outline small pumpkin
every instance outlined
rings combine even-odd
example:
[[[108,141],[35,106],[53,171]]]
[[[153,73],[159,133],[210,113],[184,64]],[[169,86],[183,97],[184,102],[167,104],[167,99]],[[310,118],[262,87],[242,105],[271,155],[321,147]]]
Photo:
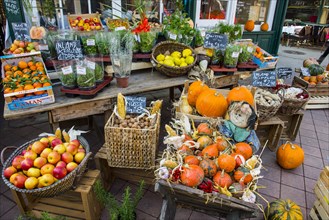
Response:
[[[276,153],[276,158],[278,163],[282,168],[287,169],[292,169],[296,168],[302,164],[304,160],[304,152],[302,148],[299,145],[291,143],[292,142],[287,142],[279,147]]]
[[[212,144],[213,142],[213,140],[208,136],[204,135],[204,136],[199,137],[197,141],[198,144],[199,142],[199,149],[202,150],[207,146]]]
[[[317,82],[317,77],[315,76],[311,76],[309,82],[311,82],[312,84],[312,82],[316,84]]]
[[[185,165],[181,167],[183,168],[182,169],[180,177],[182,184],[183,184],[190,187],[195,187],[202,183],[202,182],[204,178],[204,173],[203,169],[199,166],[195,165]]]
[[[303,62],[303,67],[308,67],[313,64],[320,64],[318,63],[316,58],[307,58],[309,59],[305,59]]]
[[[196,104],[196,108],[197,112],[203,116],[210,117],[223,117],[227,110],[228,106],[228,104],[226,100],[222,94],[213,89],[209,89],[202,92],[197,99]]]
[[[218,157],[219,152],[218,151],[217,144],[213,144],[206,146],[202,151],[202,156],[204,156],[204,157],[213,159]]]
[[[248,169],[246,168],[241,167],[237,169],[234,173],[234,179],[239,182],[244,182],[242,183],[247,184],[253,180],[253,178],[251,174],[250,174]]]
[[[182,155],[193,155],[193,151],[189,148],[190,147],[184,144],[182,146],[178,148],[177,152]]]
[[[235,168],[237,168],[245,164],[246,160],[245,160],[244,156],[240,155],[242,154],[232,153],[231,156],[234,157],[235,161],[236,161],[236,165]]]
[[[222,151],[226,149],[228,146],[228,144],[226,140],[221,137],[217,137],[216,140],[217,147],[218,151]]]
[[[285,199],[279,199],[272,201],[267,208],[267,219],[270,220],[280,219],[284,220],[288,219],[295,220],[299,220],[304,219],[300,208],[296,203],[289,199],[283,200]]]
[[[242,142],[238,142],[240,143],[236,143],[235,146],[236,147],[235,150],[236,153],[239,154],[243,155],[243,158],[244,156],[245,160],[248,160],[250,158],[251,158],[253,151],[252,153],[252,148],[248,143]]]
[[[189,105],[195,107],[198,96],[205,90],[210,88],[209,87],[201,81],[195,81],[189,86],[188,90],[188,94],[187,98]]]
[[[199,160],[196,156],[192,155],[187,155],[184,159],[184,163],[186,164],[193,165],[191,164],[195,165],[199,165],[200,161]]]
[[[309,82],[310,78],[309,76],[304,76],[303,79],[304,80],[308,82]]]
[[[239,86],[234,88],[229,92],[227,97],[227,101],[229,104],[233,101],[244,101],[248,102],[252,107],[254,103],[254,98],[250,90],[243,86]]]
[[[260,29],[261,27],[261,31],[266,31],[264,32],[268,31],[269,27],[268,23],[266,22],[265,22],[261,25]]]
[[[315,76],[320,75],[324,72],[324,68],[318,64],[312,64],[307,68],[309,68],[310,74],[311,76]]]
[[[199,165],[203,170],[206,177],[212,177],[216,174],[217,170],[217,167],[214,161],[210,159],[206,158],[204,158],[200,163]]]
[[[245,24],[244,29],[247,31],[252,32],[254,29],[255,25],[253,20],[248,20]]]
[[[213,178],[214,183],[218,185],[223,188],[226,186],[228,188],[232,185],[233,181],[230,175],[222,171],[218,171]]]
[[[234,157],[230,156],[232,155],[225,154],[221,154],[217,159],[217,163],[218,167],[222,170],[225,170],[225,172],[229,172],[233,171],[236,165],[236,161],[235,161]]]
[[[210,127],[208,123],[200,123],[197,127],[198,134],[212,135],[213,131]]]
[[[322,82],[323,78],[324,80],[324,75],[320,74],[322,75],[318,75],[316,76],[317,82]]]

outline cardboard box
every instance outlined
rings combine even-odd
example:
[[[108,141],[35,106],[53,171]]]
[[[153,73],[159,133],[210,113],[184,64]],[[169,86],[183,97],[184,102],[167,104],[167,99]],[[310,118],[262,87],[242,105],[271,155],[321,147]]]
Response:
[[[5,102],[10,110],[14,110],[23,109],[34,107],[46,104],[54,103],[55,99],[53,91],[52,86],[45,86],[47,87],[42,87],[34,89],[26,90],[4,94]],[[4,67],[6,64],[17,65],[19,61],[25,61],[27,62],[33,60],[36,62],[41,62],[46,73],[48,78],[49,78],[48,74],[42,59],[40,51],[33,53],[13,55],[0,56],[1,64],[1,71],[2,79],[5,79],[5,74]],[[22,97],[16,97],[20,95],[25,95]],[[37,92],[41,93],[43,94],[38,94]]]

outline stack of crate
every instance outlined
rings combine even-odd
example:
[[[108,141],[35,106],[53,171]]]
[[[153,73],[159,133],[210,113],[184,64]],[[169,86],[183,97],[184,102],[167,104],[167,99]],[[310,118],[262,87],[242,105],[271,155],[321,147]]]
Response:
[[[320,176],[315,186],[314,191],[315,194],[317,198],[315,202],[313,207],[310,212],[310,217],[314,220],[324,220],[329,219],[329,166],[326,166],[320,174]]]

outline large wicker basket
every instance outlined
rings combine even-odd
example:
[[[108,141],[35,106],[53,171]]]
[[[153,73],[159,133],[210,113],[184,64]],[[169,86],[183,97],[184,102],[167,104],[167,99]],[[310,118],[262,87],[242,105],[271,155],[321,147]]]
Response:
[[[308,98],[304,99],[290,99],[284,98],[284,101],[278,112],[281,114],[287,115],[291,115],[296,114],[299,110],[303,109],[309,100],[310,98],[309,92],[306,90],[302,88],[299,89],[302,89],[304,94],[308,94]]]
[[[17,187],[11,183],[5,178],[4,174],[4,170],[11,165],[14,158],[19,155],[26,149],[28,145],[40,139],[38,138],[30,141],[17,148],[4,163],[2,173],[2,178],[6,185],[11,189],[17,191],[21,193],[27,194],[38,197],[52,197],[63,193],[75,187],[77,183],[83,175],[86,169],[88,161],[91,155],[90,148],[88,142],[82,137],[78,135],[78,139],[86,151],[86,156],[81,162],[78,167],[71,172],[62,179],[49,186],[41,188],[29,190],[27,189],[22,189]]]
[[[269,106],[258,104],[260,103],[256,102],[257,107],[258,121],[261,122],[266,121],[274,116],[278,111],[282,105],[282,104],[284,100],[283,94],[279,93],[277,93],[279,96],[281,100],[281,102],[276,105]]]
[[[189,72],[196,62],[196,56],[194,51],[192,48],[181,43],[170,41],[165,41],[158,44],[153,48],[152,53],[152,60],[156,65],[155,67],[157,71],[158,71],[170,77],[175,77],[185,75]],[[165,54],[169,50],[170,54],[175,51],[182,51],[185,49],[189,49],[192,51],[192,55],[194,58],[194,62],[191,64],[187,66],[183,67],[173,67],[159,63],[156,59],[156,57],[160,54]]]
[[[110,167],[132,168],[137,169],[149,169],[155,166],[155,161],[157,152],[159,136],[160,120],[160,114],[157,114],[155,125],[152,129],[142,129],[128,128],[114,127],[114,122],[117,116],[113,113],[110,118],[106,124],[104,129],[105,135],[105,146],[107,149],[107,160]]]

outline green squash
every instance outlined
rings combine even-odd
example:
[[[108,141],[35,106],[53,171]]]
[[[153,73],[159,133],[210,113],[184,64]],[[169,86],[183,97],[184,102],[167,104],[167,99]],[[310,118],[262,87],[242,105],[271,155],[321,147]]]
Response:
[[[276,200],[271,202],[269,207],[267,209],[267,216],[268,220],[301,220],[303,219],[303,215],[299,206],[294,202],[289,199],[284,200],[282,199],[278,199]]]
[[[308,67],[310,72],[311,76],[315,76],[320,75],[324,72],[324,68],[321,66],[317,64],[313,64]]]

